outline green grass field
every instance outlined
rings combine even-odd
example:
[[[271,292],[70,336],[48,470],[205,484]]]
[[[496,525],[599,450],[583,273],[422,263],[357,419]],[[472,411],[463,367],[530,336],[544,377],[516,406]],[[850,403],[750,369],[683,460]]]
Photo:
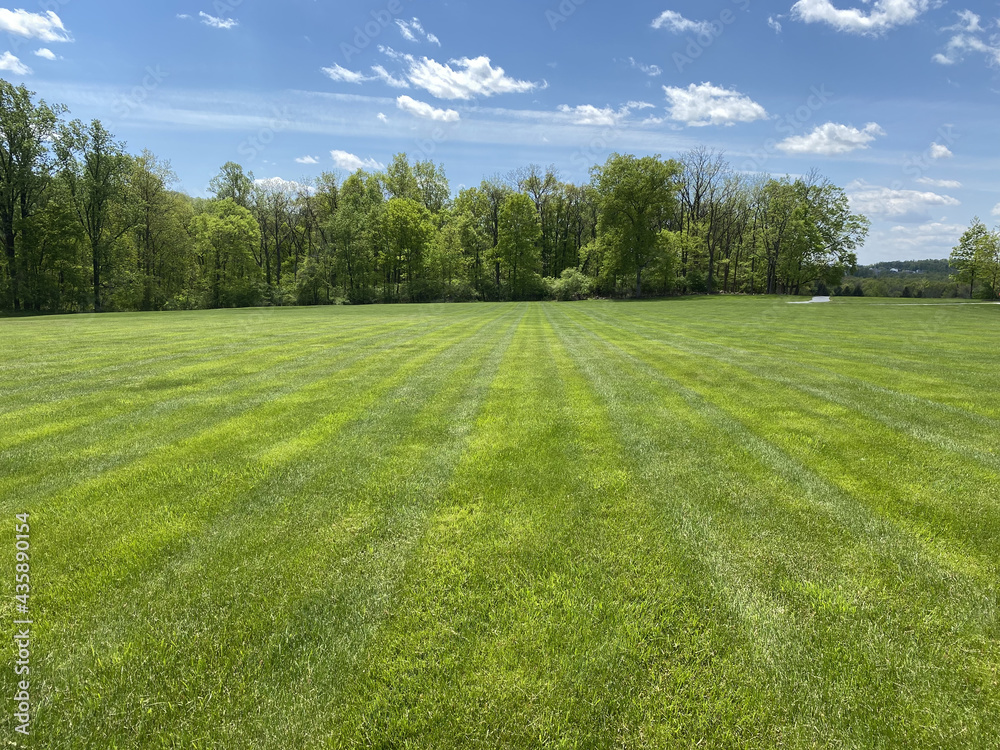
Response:
[[[1000,726],[1000,306],[837,301],[800,307],[776,299],[706,299],[660,302],[283,309],[0,320],[0,481],[4,633],[14,633],[14,513],[31,512],[32,742],[36,748],[726,748],[997,748]],[[13,651],[8,645],[1,682],[5,699],[15,692]],[[7,699],[4,742],[17,739]]]

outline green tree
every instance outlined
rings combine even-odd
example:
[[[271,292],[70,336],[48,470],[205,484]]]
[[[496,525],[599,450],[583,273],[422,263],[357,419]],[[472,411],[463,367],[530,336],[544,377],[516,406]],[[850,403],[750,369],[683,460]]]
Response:
[[[175,257],[184,253],[183,226],[177,211],[177,196],[168,188],[177,178],[168,161],[158,159],[150,150],[144,150],[141,155],[133,159],[128,182],[128,198],[134,217],[133,233],[136,249],[138,267],[141,283],[141,299],[138,306],[145,310],[161,309],[174,291],[168,279],[181,271],[177,266],[183,264],[183,258]]]
[[[447,212],[441,229],[437,232],[428,254],[427,269],[435,297],[451,301],[468,300],[472,295],[468,277],[469,260],[464,252],[463,239],[468,236],[470,219],[469,215],[453,212]]]
[[[677,179],[682,170],[678,162],[661,160],[660,155],[640,158],[630,155],[613,154],[603,166],[595,167],[592,171],[593,180],[599,195],[600,211],[598,230],[607,249],[607,261],[612,262],[615,275],[632,275],[635,280],[635,296],[642,296],[643,273],[658,259],[663,246],[660,240],[661,231],[668,228],[675,219],[678,187]]]
[[[375,301],[376,269],[376,246],[380,236],[379,226],[383,197],[382,189],[377,178],[360,170],[345,181],[339,192],[339,205],[328,221],[329,232],[334,248],[334,267],[348,300],[355,303]]]
[[[244,208],[250,208],[254,193],[254,176],[252,172],[246,172],[240,164],[233,162],[228,162],[221,167],[219,174],[212,178],[209,184],[209,191],[219,200],[231,199],[238,205]]]
[[[0,231],[6,258],[12,308],[21,310],[24,267],[16,255],[24,227],[41,204],[53,166],[48,145],[56,132],[59,116],[66,110],[59,106],[51,107],[43,101],[33,102],[34,93],[21,86],[16,87],[0,78]]]
[[[975,288],[977,281],[984,282],[990,287],[989,292],[991,296],[996,294],[997,277],[1000,272],[1000,263],[997,234],[990,232],[986,226],[979,218],[975,216],[970,227],[961,237],[958,244],[952,251],[950,257],[950,265],[956,272],[953,277],[955,281],[969,285],[970,298],[975,296]]]
[[[260,286],[264,276],[253,256],[252,249],[260,240],[260,230],[257,222],[250,210],[238,205],[232,198],[211,202],[206,211],[192,218],[190,230],[194,240],[201,272],[201,279],[205,305],[214,308],[249,306],[258,304],[260,300]]]
[[[59,173],[66,186],[77,218],[87,238],[91,255],[94,312],[103,312],[104,275],[112,270],[112,249],[116,241],[131,229],[131,222],[122,209],[125,198],[130,162],[121,144],[116,141],[99,120],[95,120],[87,127],[78,120],[61,127],[56,142],[56,152],[59,164]]]
[[[382,179],[386,195],[390,199],[406,199],[421,203],[422,195],[418,179],[411,166],[406,153],[399,153],[394,156],[392,161],[383,174]]]
[[[432,160],[418,161],[413,167],[412,172],[417,184],[417,192],[421,203],[433,214],[438,215],[448,206],[450,198],[450,187],[443,166],[435,164]]]
[[[47,193],[47,200],[38,207],[24,225],[19,247],[19,261],[25,273],[25,283],[22,289],[26,308],[38,311],[83,311],[88,304],[90,283],[86,266],[86,241],[64,186],[55,181]]]
[[[393,198],[386,203],[381,225],[382,235],[384,243],[383,266],[386,290],[395,301],[403,301],[405,284],[405,298],[414,301],[424,299],[426,291],[421,284],[424,261],[434,235],[434,229],[429,211],[416,201],[406,198]]]
[[[468,219],[462,223],[463,231],[462,244],[470,263],[470,276],[473,289],[480,298],[494,298],[499,288],[499,262],[497,261],[492,273],[488,266],[497,244],[499,235],[499,211],[504,198],[510,192],[492,183],[485,182],[479,187],[468,188],[460,192],[454,207],[455,212]]]
[[[530,197],[520,193],[512,193],[503,201],[499,217],[499,239],[496,251],[503,274],[506,278],[506,292],[509,299],[523,299],[531,295],[535,279],[542,270],[539,243],[541,239],[540,219],[535,206]]]

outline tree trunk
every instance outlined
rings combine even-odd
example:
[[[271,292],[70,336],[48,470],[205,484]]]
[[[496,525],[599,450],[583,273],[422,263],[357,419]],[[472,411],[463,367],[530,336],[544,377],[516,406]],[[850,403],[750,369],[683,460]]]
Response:
[[[11,282],[11,288],[14,310],[19,312],[21,308],[19,283],[16,261],[16,240],[12,222],[5,221],[4,233],[4,243],[8,266],[8,272]]]
[[[103,312],[103,307],[101,297],[101,282],[100,259],[100,252],[99,245],[95,245],[92,241],[92,258],[93,276],[94,298],[94,312],[97,313]]]

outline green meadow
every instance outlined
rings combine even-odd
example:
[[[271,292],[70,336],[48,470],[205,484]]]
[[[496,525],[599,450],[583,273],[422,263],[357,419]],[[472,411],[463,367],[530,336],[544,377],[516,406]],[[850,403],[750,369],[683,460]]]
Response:
[[[717,298],[665,301],[265,309],[0,320],[0,572],[5,583],[0,613],[7,644],[14,632],[15,513],[30,513],[31,737],[23,746],[52,749],[519,748],[996,748],[1000,737],[1000,306],[841,299],[822,305],[789,305],[785,299]],[[14,743],[14,650],[8,644],[2,669],[4,742]]]

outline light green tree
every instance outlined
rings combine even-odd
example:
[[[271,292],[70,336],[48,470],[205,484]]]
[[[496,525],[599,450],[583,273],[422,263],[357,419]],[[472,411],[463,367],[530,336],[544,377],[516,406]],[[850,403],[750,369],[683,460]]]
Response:
[[[606,262],[612,263],[615,275],[632,275],[635,280],[635,296],[642,296],[643,273],[658,260],[663,247],[660,238],[661,231],[670,227],[675,218],[677,207],[678,178],[683,169],[676,161],[663,161],[659,155],[641,158],[630,155],[612,154],[604,165],[592,169],[592,177],[600,199],[600,214],[598,230],[607,249]]]
[[[427,252],[434,235],[430,212],[417,201],[407,198],[393,198],[388,201],[382,214],[381,229],[384,243],[383,264],[387,289],[395,301],[402,301],[405,297],[411,301],[424,299],[427,291],[424,287],[422,273]]]
[[[471,298],[471,288],[468,277],[470,264],[463,247],[463,240],[469,235],[471,219],[467,214],[450,211],[445,214],[442,228],[438,230],[429,250],[427,262],[427,269],[435,297],[447,300],[464,300]]]
[[[238,205],[245,208],[249,208],[253,199],[254,189],[254,176],[252,172],[246,172],[240,164],[233,162],[228,162],[221,167],[219,174],[212,178],[209,185],[209,191],[219,200],[231,199]]]
[[[995,297],[998,291],[997,287],[1000,280],[1000,239],[996,232],[990,232],[985,224],[975,216],[970,226],[962,235],[957,246],[953,248],[950,257],[950,265],[956,271],[952,278],[959,283],[969,284],[970,297],[974,297],[977,281],[985,286],[984,293],[989,297]]]
[[[260,299],[263,274],[255,260],[251,249],[260,241],[260,231],[257,221],[249,210],[240,206],[231,197],[221,201],[214,201],[209,204],[208,210],[192,218],[190,230],[195,242],[201,273],[201,281],[206,306],[215,308],[257,305]]]
[[[529,296],[534,281],[541,271],[541,257],[539,243],[541,239],[540,218],[530,197],[520,193],[512,193],[503,201],[499,217],[499,237],[496,253],[501,266],[506,296],[510,299],[523,299]]]

